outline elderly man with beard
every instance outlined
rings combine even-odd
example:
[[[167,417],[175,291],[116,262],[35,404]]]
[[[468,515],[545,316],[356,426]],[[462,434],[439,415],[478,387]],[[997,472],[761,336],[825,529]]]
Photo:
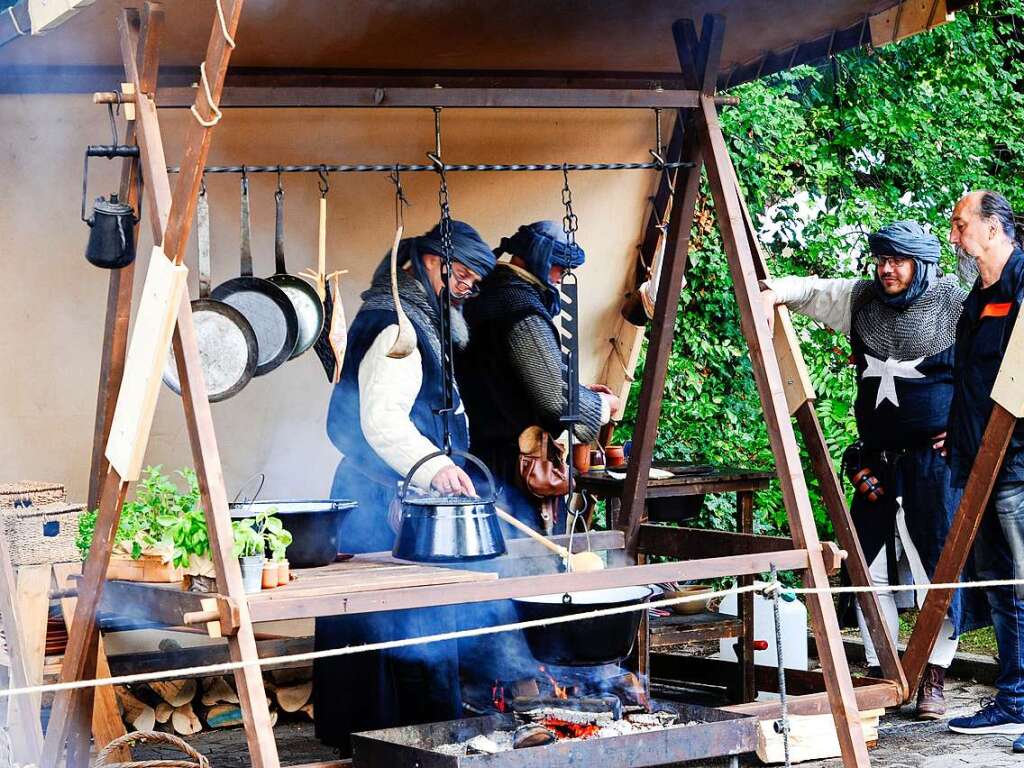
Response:
[[[974,191],[961,198],[951,217],[950,241],[957,249],[961,262],[978,275],[966,300],[957,331],[953,405],[950,418],[948,448],[954,484],[965,486],[994,405],[990,396],[1024,297],[1024,258],[1011,207],[1003,196],[990,191]],[[952,719],[948,726],[954,732],[976,734],[1024,734],[1024,586],[986,588],[999,652],[1000,674],[996,681],[997,695],[974,715]],[[1019,579],[1024,577],[1024,424],[1017,422],[979,529],[973,552],[979,578],[987,580]],[[1024,735],[1013,743],[1014,752],[1024,752]]]
[[[868,237],[875,268],[873,280],[791,277],[769,280],[762,295],[769,318],[774,316],[774,305],[783,304],[849,336],[858,379],[855,411],[859,440],[844,455],[844,466],[856,490],[851,512],[875,587],[899,583],[927,584],[931,579],[961,494],[951,486],[949,468],[942,452],[951,398],[955,331],[965,293],[956,279],[939,275],[940,242],[915,222],[896,222]],[[917,717],[934,720],[945,714],[944,675],[956,651],[958,634],[976,627],[972,617],[966,617],[963,596],[956,594],[917,695]],[[889,590],[877,594],[888,634],[895,644],[898,627],[897,596]],[[872,676],[880,676],[877,654],[858,605],[857,615]],[[918,606],[923,602],[925,591],[916,592]]]
[[[395,535],[388,514],[398,484],[419,460],[443,446],[443,421],[436,411],[443,402],[444,369],[441,344],[442,239],[439,226],[424,235],[402,240],[397,254],[399,299],[415,330],[417,346],[406,358],[388,357],[398,334],[398,317],[391,293],[389,256],[381,260],[350,329],[341,378],[332,395],[327,420],[327,434],[343,455],[334,477],[331,497],[356,500],[358,507],[344,516],[338,538],[345,551],[359,553],[391,549]],[[315,661],[315,725],[318,738],[348,754],[351,732],[461,717],[456,644],[448,642]],[[451,609],[419,609],[317,619],[315,647],[321,649],[426,635],[457,628]],[[466,346],[466,326],[457,303],[475,293],[477,283],[492,270],[496,257],[471,225],[452,221],[453,263],[447,286],[453,301],[451,325],[455,347]],[[411,479],[412,485],[446,494],[475,495],[474,483],[465,470],[444,454],[425,462]],[[452,449],[468,450],[468,424],[456,389],[450,423]]]

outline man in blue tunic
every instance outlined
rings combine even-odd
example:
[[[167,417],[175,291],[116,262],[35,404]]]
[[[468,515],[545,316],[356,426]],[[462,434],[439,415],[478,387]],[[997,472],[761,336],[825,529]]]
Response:
[[[966,299],[957,332],[953,403],[949,426],[949,449],[954,485],[965,485],[994,405],[990,396],[1024,297],[1024,255],[1010,205],[1002,195],[988,191],[974,191],[962,198],[952,213],[950,238],[961,259],[974,266],[978,277]],[[1024,734],[1024,586],[985,588],[997,640],[1000,670],[995,698],[974,715],[951,719],[948,728],[959,733],[982,734],[989,733]],[[977,535],[973,553],[978,578],[986,580],[1020,579],[1024,574],[1024,424],[1017,422]],[[1024,752],[1024,735],[1013,743],[1014,752]]]
[[[331,497],[355,500],[359,506],[344,517],[339,534],[340,547],[354,554],[392,549],[395,535],[388,515],[398,484],[419,460],[439,450],[444,443],[443,419],[436,411],[443,403],[444,369],[441,352],[441,233],[437,226],[423,236],[403,239],[398,252],[400,301],[415,330],[417,346],[409,356],[394,359],[387,354],[398,336],[398,319],[391,292],[389,257],[380,263],[350,328],[341,378],[332,395],[327,420],[328,436],[343,455],[334,477]],[[351,732],[462,717],[457,654],[453,641],[315,661],[315,722],[317,738],[348,753]],[[420,609],[317,619],[315,648],[324,649],[426,635],[457,629],[450,609]],[[477,283],[492,270],[496,258],[477,232],[466,223],[452,221],[453,261],[448,287],[453,300],[451,323],[454,346],[465,347],[468,334],[458,304],[475,293]],[[424,463],[412,478],[412,485],[446,494],[476,495],[473,481],[462,466],[443,454]],[[449,422],[452,449],[468,450],[468,424],[456,389]]]
[[[843,459],[856,491],[850,511],[876,587],[898,583],[929,584],[961,494],[953,488],[943,450],[952,386],[955,331],[965,293],[955,278],[939,275],[940,241],[913,221],[891,224],[868,237],[876,272],[872,280],[787,277],[768,281],[763,297],[770,319],[777,304],[783,304],[850,336],[857,377],[855,410],[859,439]],[[917,696],[917,716],[934,720],[944,715],[944,674],[956,651],[958,633],[975,628],[974,619],[965,619],[962,595],[956,594]],[[878,598],[889,636],[896,642],[898,617],[899,598],[913,594],[881,591]],[[857,615],[872,676],[880,676],[877,656],[858,605]],[[915,592],[918,605],[924,602],[925,590]]]

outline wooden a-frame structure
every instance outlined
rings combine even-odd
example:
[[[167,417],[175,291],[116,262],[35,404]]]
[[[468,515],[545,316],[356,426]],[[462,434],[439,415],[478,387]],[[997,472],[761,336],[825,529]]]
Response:
[[[758,281],[768,275],[717,118],[715,88],[725,29],[720,17],[705,17],[699,41],[692,20],[678,21],[672,29],[687,90],[618,93],[568,88],[556,92],[502,89],[496,102],[480,98],[482,89],[449,90],[442,96],[428,88],[407,90],[405,95],[429,107],[442,97],[446,106],[659,106],[680,111],[668,157],[690,163],[676,172],[674,186],[663,180],[655,198],[665,204],[671,195],[672,216],[643,383],[633,454],[624,486],[623,542],[628,553],[635,555],[641,535],[670,537],[671,529],[652,531],[642,523],[645,493],[701,173],[706,166],[792,533],[788,548],[760,549],[756,537],[740,537],[730,555],[681,562],[611,568],[601,572],[506,578],[438,590],[394,589],[382,594],[346,596],[346,611],[355,612],[500,599],[562,590],[611,587],[669,580],[749,575],[769,570],[802,570],[808,586],[827,587],[829,572],[839,567],[836,549],[818,540],[792,422],[795,414],[808,448],[854,582],[867,584],[867,571],[813,407],[814,399],[784,310],[772,339],[759,297]],[[134,206],[135,175],[144,170],[147,209],[155,244],[152,258],[167,275],[165,287],[182,278],[180,270],[214,126],[243,0],[223,0],[223,20],[214,19],[203,67],[208,88],[199,87],[174,190],[167,173],[155,95],[163,12],[159,3],[147,2],[142,13],[124,10],[118,24],[124,68],[136,113],[127,138],[139,144],[141,160],[125,160],[121,191]],[[149,369],[141,377],[126,359],[133,273],[130,267],[111,273],[94,457],[100,513],[82,581],[61,677],[64,681],[94,677],[98,634],[96,619],[120,510],[149,433],[146,414],[136,414],[137,439],[112,434],[124,405],[159,386],[159,350],[153,349]],[[231,555],[231,530],[219,451],[203,383],[187,290],[179,289],[173,314],[173,350],[183,391],[182,399],[221,593],[203,617],[225,635],[233,661],[257,660],[252,620],[336,614],[340,603],[336,594],[298,602],[287,615],[254,606],[243,592],[237,561]],[[874,595],[860,596],[888,682],[853,688],[834,608],[829,594],[812,594],[808,604],[822,664],[825,693],[791,697],[790,712],[832,711],[846,766],[869,766],[857,706],[873,707],[902,701],[909,692],[895,651],[884,632]],[[55,768],[66,748],[68,767],[88,766],[93,689],[60,692],[55,700],[39,764]],[[256,768],[280,766],[259,668],[251,665],[235,673],[251,761]],[[137,318],[133,346],[146,341]],[[776,712],[777,706],[759,704],[753,712]],[[654,247],[648,236],[641,248]]]

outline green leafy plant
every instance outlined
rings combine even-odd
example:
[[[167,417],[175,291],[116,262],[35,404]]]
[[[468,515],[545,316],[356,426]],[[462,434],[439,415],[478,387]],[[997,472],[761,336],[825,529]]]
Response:
[[[262,556],[269,545],[276,559],[283,559],[284,549],[292,542],[292,537],[276,514],[276,508],[271,507],[258,510],[254,516],[232,522],[233,540],[233,554],[237,557]],[[281,557],[276,557],[279,551]]]
[[[267,519],[265,533],[265,537],[273,559],[274,561],[279,562],[285,560],[285,553],[288,546],[292,543],[293,539],[292,534],[284,528],[282,521],[276,517],[272,516]]]

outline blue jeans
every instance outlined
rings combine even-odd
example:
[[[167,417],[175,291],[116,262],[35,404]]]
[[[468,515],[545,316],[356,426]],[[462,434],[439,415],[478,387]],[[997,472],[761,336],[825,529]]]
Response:
[[[1024,482],[1002,482],[996,485],[976,540],[974,555],[978,577],[983,580],[1002,579],[1021,579],[1024,575]],[[1004,586],[986,589],[999,652],[1000,673],[996,681],[996,700],[1004,710],[1024,720],[1024,586]]]

